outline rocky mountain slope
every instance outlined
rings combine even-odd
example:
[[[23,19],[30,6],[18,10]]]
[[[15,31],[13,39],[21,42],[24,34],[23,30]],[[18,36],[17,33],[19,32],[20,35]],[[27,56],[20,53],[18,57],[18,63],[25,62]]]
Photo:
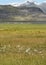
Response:
[[[38,21],[43,21],[41,20],[45,21],[44,20],[46,21],[45,17],[46,19],[45,11],[46,13],[46,10],[43,5],[46,5],[42,3],[43,4],[37,5],[33,2],[26,1],[28,2],[21,4],[20,5],[16,7],[14,3],[14,7],[13,5],[0,5],[0,23],[1,21],[5,22],[6,20],[6,22],[11,21],[9,22],[14,21],[35,21],[33,20]]]

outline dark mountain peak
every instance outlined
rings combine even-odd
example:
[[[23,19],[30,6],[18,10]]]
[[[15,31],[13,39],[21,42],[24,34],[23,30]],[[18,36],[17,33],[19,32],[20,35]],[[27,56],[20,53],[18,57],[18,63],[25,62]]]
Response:
[[[28,0],[27,3],[30,3]]]
[[[20,7],[25,6],[25,7],[29,7],[33,6],[36,7],[36,4],[33,2],[27,1],[24,3],[20,4],[19,8]]]

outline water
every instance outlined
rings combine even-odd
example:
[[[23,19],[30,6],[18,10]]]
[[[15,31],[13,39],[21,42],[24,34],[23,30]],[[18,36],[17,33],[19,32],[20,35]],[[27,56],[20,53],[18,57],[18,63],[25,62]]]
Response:
[[[0,22],[0,24],[46,24],[46,21],[33,21],[29,22],[31,21],[26,22],[22,21],[21,22],[19,21],[20,22],[17,21],[15,22]]]

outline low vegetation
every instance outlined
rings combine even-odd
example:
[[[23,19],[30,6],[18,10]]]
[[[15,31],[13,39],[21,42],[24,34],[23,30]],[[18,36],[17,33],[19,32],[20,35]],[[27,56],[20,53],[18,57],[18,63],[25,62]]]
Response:
[[[46,24],[0,24],[0,65],[46,65]]]

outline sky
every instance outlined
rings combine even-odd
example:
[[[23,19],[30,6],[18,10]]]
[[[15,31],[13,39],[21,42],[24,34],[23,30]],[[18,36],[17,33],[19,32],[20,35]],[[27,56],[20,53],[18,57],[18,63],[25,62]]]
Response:
[[[18,2],[16,3],[23,2],[27,1],[28,0],[0,0],[0,5],[3,5],[11,3],[15,3]],[[46,0],[30,0],[28,1],[33,1],[40,2],[46,1]]]

